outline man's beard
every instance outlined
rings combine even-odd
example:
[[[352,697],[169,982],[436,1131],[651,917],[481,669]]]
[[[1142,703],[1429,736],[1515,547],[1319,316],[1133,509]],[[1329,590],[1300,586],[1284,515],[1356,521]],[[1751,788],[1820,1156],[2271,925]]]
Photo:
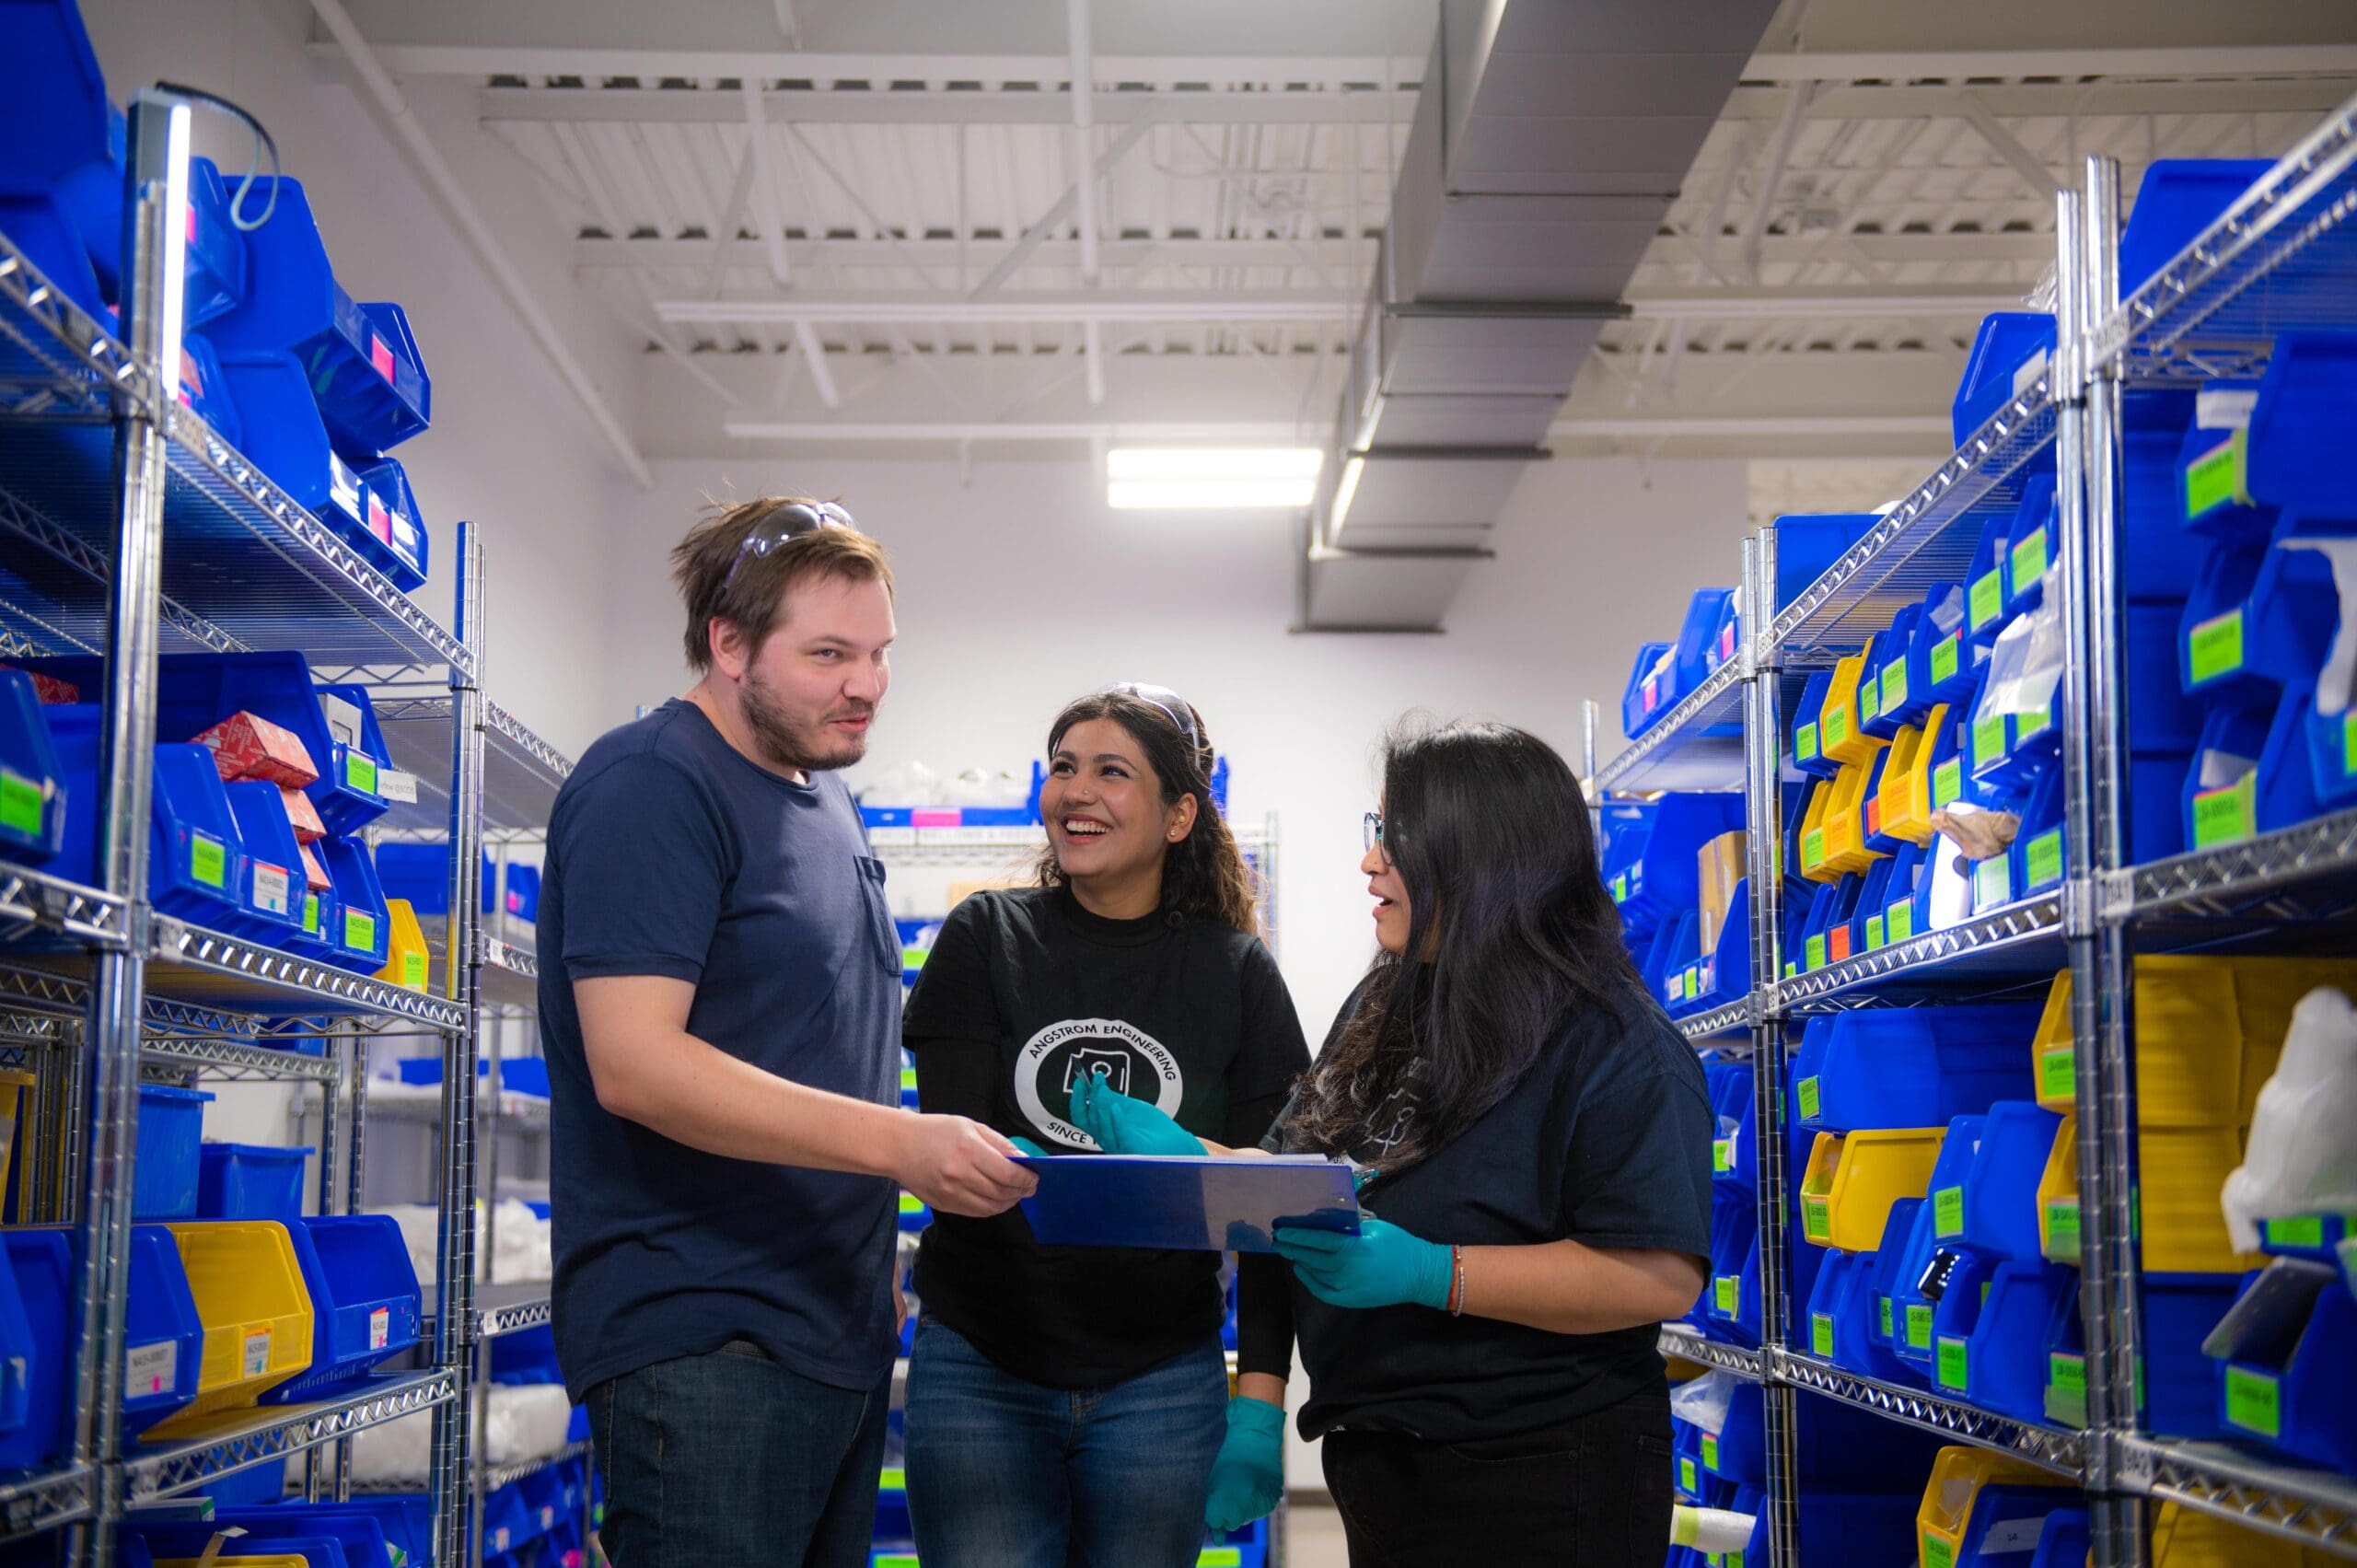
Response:
[[[755,672],[749,670],[741,691],[741,707],[757,750],[773,766],[789,771],[831,771],[854,765],[864,758],[867,741],[864,734],[848,735],[830,729],[831,720],[872,715],[873,704],[855,704],[811,721],[799,721],[777,698],[772,689]]]

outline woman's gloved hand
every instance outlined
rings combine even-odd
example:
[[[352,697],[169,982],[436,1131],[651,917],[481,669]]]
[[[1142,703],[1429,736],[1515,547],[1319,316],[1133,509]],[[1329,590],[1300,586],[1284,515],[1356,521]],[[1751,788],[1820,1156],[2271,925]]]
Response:
[[[1411,1304],[1445,1310],[1452,1285],[1453,1258],[1450,1247],[1426,1240],[1367,1214],[1356,1237],[1306,1227],[1281,1226],[1272,1233],[1274,1249],[1293,1264],[1296,1277],[1318,1300],[1345,1308],[1364,1309]]]
[[[1284,1413],[1281,1407],[1260,1400],[1238,1396],[1228,1400],[1226,1434],[1211,1471],[1211,1486],[1204,1515],[1207,1527],[1216,1531],[1236,1530],[1270,1514],[1283,1493],[1282,1439]]]
[[[1070,1120],[1095,1140],[1104,1153],[1121,1156],[1202,1156],[1207,1153],[1201,1142],[1152,1104],[1128,1096],[1111,1087],[1098,1073],[1085,1072],[1072,1092]]]

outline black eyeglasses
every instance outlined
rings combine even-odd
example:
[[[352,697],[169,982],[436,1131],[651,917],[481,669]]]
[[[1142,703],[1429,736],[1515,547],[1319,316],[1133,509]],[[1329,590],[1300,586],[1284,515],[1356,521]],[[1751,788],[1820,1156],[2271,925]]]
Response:
[[[1113,683],[1100,689],[1096,695],[1125,695],[1161,710],[1187,739],[1190,748],[1199,750],[1202,745],[1200,732],[1191,705],[1172,690],[1162,686],[1132,682]]]
[[[729,586],[749,557],[762,557],[792,540],[830,527],[859,531],[849,511],[832,503],[788,503],[769,511],[741,542],[723,587]]]
[[[1387,861],[1389,857],[1386,838],[1386,823],[1380,812],[1369,811],[1363,815],[1363,842],[1367,851],[1383,850]]]

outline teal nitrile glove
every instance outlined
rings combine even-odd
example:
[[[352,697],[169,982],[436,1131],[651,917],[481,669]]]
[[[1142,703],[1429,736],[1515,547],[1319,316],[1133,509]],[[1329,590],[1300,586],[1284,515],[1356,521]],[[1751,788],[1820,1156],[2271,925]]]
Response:
[[[1283,1493],[1282,1439],[1284,1413],[1281,1407],[1260,1400],[1238,1396],[1228,1400],[1227,1431],[1213,1468],[1204,1519],[1209,1529],[1224,1532],[1241,1528],[1271,1513]]]
[[[1070,1120],[1096,1141],[1103,1153],[1125,1156],[1203,1156],[1207,1152],[1200,1141],[1155,1106],[1113,1089],[1097,1072],[1084,1073],[1072,1092]]]
[[[1023,1156],[1038,1158],[1050,1157],[1050,1153],[1033,1141],[1022,1136],[1014,1136],[1009,1140]]]
[[[1285,1225],[1272,1233],[1273,1249],[1293,1264],[1296,1277],[1321,1302],[1348,1308],[1365,1309],[1411,1304],[1444,1310],[1452,1286],[1452,1251],[1448,1246],[1427,1241],[1368,1214],[1362,1218],[1360,1234],[1354,1237],[1329,1231]]]

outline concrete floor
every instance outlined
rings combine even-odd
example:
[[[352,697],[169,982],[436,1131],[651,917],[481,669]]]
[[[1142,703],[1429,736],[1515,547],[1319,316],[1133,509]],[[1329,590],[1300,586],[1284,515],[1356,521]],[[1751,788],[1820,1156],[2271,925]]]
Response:
[[[1348,1568],[1344,1534],[1339,1516],[1329,1505],[1296,1504],[1288,1510],[1285,1568]]]

